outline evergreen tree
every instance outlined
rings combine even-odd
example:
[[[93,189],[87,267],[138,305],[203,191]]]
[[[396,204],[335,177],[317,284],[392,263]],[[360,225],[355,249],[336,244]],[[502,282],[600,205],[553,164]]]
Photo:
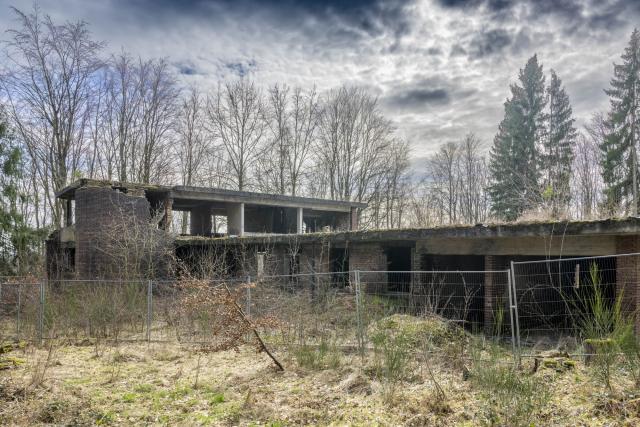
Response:
[[[492,178],[492,184],[489,190],[492,200],[492,211],[497,217],[507,220],[515,220],[525,211],[537,205],[540,199],[539,147],[546,134],[546,107],[545,80],[542,68],[535,54],[519,72],[519,84],[511,85],[511,98],[505,102],[505,115],[499,127],[490,155],[490,170]]]
[[[26,269],[29,265],[28,261],[37,256],[38,233],[28,225],[20,211],[19,207],[26,201],[24,195],[20,193],[18,183],[21,176],[22,158],[20,147],[16,144],[10,133],[5,117],[0,109],[0,274],[8,275],[26,273]]]
[[[637,215],[638,211],[638,170],[637,147],[639,139],[639,133],[637,121],[639,110],[640,84],[640,32],[636,28],[632,33],[630,41],[621,58],[623,63],[614,65],[614,75],[610,83],[611,88],[604,91],[610,98],[610,109],[606,123],[608,131],[601,146],[603,153],[602,173],[605,186],[605,203],[612,214],[617,208],[622,207],[628,214]]]
[[[551,69],[551,80],[547,91],[549,100],[548,133],[543,145],[543,152],[541,164],[544,176],[544,188],[543,197],[549,204],[551,208],[551,213],[554,218],[558,217],[561,211],[568,206],[570,199],[570,181],[573,158],[573,147],[576,142],[577,132],[574,126],[575,121],[572,116],[572,109],[567,94],[555,72]]]

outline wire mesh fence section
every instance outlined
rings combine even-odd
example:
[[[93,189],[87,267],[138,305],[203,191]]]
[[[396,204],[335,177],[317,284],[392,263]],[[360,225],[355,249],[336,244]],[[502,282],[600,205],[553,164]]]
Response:
[[[212,306],[210,296],[228,290],[241,307],[246,307],[247,289],[250,285],[247,279],[229,278],[223,279],[155,281],[151,282],[150,295],[148,299],[148,305],[149,329],[147,339],[154,341],[176,341],[186,343],[209,343],[213,346],[220,336],[219,326],[222,321],[218,318],[221,314]],[[199,298],[202,302],[198,303]]]
[[[34,340],[65,338],[75,340],[127,340],[174,341],[188,343],[217,343],[222,335],[220,328],[225,326],[225,314],[214,303],[198,304],[198,298],[208,299],[209,290],[214,293],[221,289],[232,297],[235,309],[259,327],[266,342],[291,346],[332,346],[364,348],[369,345],[368,330],[379,320],[400,314],[421,319],[435,317],[460,326],[471,332],[484,332],[492,336],[510,337],[509,271],[438,271],[422,272],[353,271],[349,272],[269,276],[195,281],[196,287],[187,279],[161,281],[67,280],[36,283],[4,283],[0,297],[0,314],[3,336]]]
[[[75,340],[95,339],[100,340],[144,340],[147,324],[147,281],[134,280],[130,281],[74,280],[70,281],[49,281],[44,284],[41,339],[65,338]]]
[[[570,258],[512,263],[514,285],[518,314],[520,340],[525,347],[537,346],[548,347],[575,345],[578,339],[585,337],[600,315],[617,311],[624,318],[630,318],[635,315],[634,301],[638,285],[638,263],[640,259],[638,253],[609,256]]]
[[[472,332],[483,332],[496,337],[510,337],[512,332],[509,299],[509,271],[436,271],[414,272],[359,272],[363,324],[365,329],[373,322],[392,315],[401,314],[422,317],[436,316],[454,323]]]
[[[8,278],[7,280],[0,280],[0,340],[5,339],[9,339],[20,340],[34,335],[38,329],[39,317],[39,311],[38,306],[40,285],[29,280],[17,282]]]
[[[353,346],[357,345],[357,317],[354,273],[342,272],[338,273],[322,273],[280,276],[263,276],[248,288],[247,312],[252,319],[270,318],[275,320],[273,327],[262,331],[265,340],[276,344],[291,345],[310,345]]]

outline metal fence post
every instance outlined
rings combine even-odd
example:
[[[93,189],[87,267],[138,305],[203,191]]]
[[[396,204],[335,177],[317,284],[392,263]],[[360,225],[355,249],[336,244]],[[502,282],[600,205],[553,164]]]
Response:
[[[16,341],[20,342],[21,318],[20,314],[21,312],[21,302],[22,284],[18,284],[18,289],[17,308],[16,329]]]
[[[514,316],[514,308],[515,308],[513,292],[512,283],[512,277],[511,270],[507,270],[507,278],[509,305],[509,312],[511,331],[512,349],[514,360],[517,356],[516,347],[516,336]]]
[[[45,304],[45,280],[40,281],[40,300],[38,316],[38,337],[39,345],[42,345],[43,341],[44,314]]]
[[[520,333],[519,320],[518,306],[517,297],[517,291],[515,275],[514,261],[511,261],[510,263],[512,294],[513,292],[513,308],[515,324],[516,336],[516,342],[518,358],[518,364],[521,351]]]
[[[364,355],[364,339],[362,327],[361,298],[360,270],[355,270],[354,274],[355,276],[355,290],[356,310],[357,332],[357,344],[360,352],[363,357]]]
[[[251,317],[251,277],[249,274],[246,279],[247,284],[246,288],[245,303],[246,307],[245,308],[245,313],[246,317],[250,319]]]
[[[146,339],[149,343],[151,339],[151,331],[152,319],[153,311],[152,313],[153,295],[153,284],[152,280],[148,280],[147,285],[147,306],[146,329]]]

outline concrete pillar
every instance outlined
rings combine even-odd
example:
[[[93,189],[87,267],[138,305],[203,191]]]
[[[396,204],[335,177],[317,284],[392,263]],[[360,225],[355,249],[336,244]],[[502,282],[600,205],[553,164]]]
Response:
[[[622,309],[624,313],[635,314],[636,331],[640,331],[640,318],[637,313],[638,303],[638,296],[640,273],[640,256],[636,255],[626,256],[616,258],[616,297],[622,293]],[[620,254],[637,253],[640,249],[640,237],[636,236],[616,236],[616,252]]]
[[[303,208],[298,206],[297,210],[296,221],[296,233],[298,234],[302,234],[303,232]]]
[[[211,210],[209,206],[201,206],[195,208],[190,211],[190,234],[193,235],[203,236],[207,236],[211,235],[212,224],[211,215]]]
[[[168,197],[164,200],[163,204],[164,208],[164,216],[162,220],[160,228],[166,231],[169,231],[171,227],[173,210],[172,211],[173,199]]]
[[[227,229],[229,235],[242,236],[244,235],[244,203],[238,203],[234,204],[230,204],[227,208]]]
[[[353,231],[357,231],[359,227],[358,220],[358,208],[354,207],[351,207],[350,218],[350,230]]]

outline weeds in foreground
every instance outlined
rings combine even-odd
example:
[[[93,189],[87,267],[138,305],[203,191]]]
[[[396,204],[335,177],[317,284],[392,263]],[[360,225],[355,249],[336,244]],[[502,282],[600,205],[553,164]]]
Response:
[[[525,425],[534,425],[540,416],[541,411],[551,398],[547,386],[540,378],[517,371],[516,367],[500,357],[501,349],[495,344],[489,344],[487,351],[483,351],[482,346],[476,345],[472,352],[472,369],[470,377],[485,403],[485,409],[488,420],[491,424],[516,426]],[[484,353],[488,353],[488,357],[484,357]]]
[[[601,282],[600,272],[596,264],[592,263],[590,267],[590,284],[587,296],[579,296],[578,301],[582,313],[578,319],[578,326],[584,339],[586,362],[591,365],[598,381],[604,383],[607,390],[613,391],[612,377],[615,367],[621,360],[621,352],[624,357],[622,359],[628,362],[633,372],[637,375],[637,369],[640,364],[638,343],[633,330],[633,322],[625,318],[622,312],[623,293],[619,293],[613,302],[607,301]]]
[[[412,341],[406,332],[402,330],[391,332],[383,330],[379,330],[374,333],[370,337],[374,347],[374,363],[376,376],[381,380],[384,388],[383,394],[384,398],[387,402],[392,402],[398,385],[407,376],[407,372],[410,365],[412,349]]]
[[[30,387],[36,388],[41,386],[45,382],[46,376],[48,369],[51,365],[54,354],[57,347],[55,340],[50,340],[48,343],[46,355],[42,356],[36,357],[32,366],[31,370],[30,379],[28,385]]]
[[[328,369],[337,369],[341,363],[341,355],[336,345],[328,342],[323,338],[317,347],[309,345],[305,343],[301,345],[297,346],[293,349],[293,354],[299,366],[304,368],[313,370]]]

